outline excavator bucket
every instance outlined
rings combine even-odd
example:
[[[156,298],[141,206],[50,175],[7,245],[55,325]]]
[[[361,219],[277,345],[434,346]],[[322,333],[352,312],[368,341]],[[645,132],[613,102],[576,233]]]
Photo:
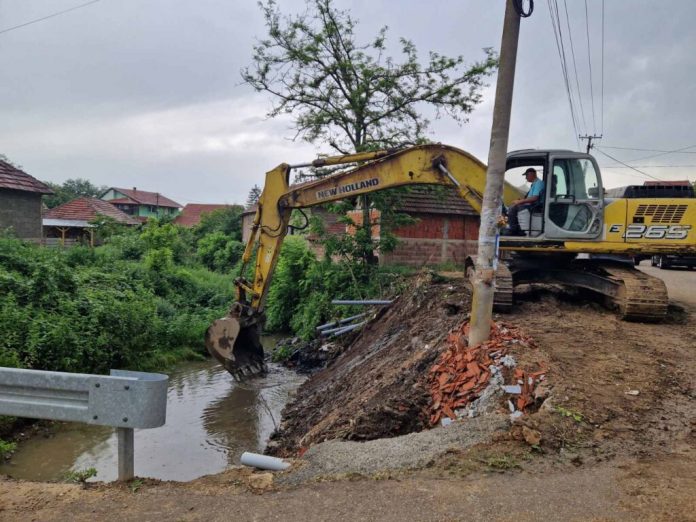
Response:
[[[227,316],[214,321],[207,331],[205,341],[208,352],[223,365],[226,370],[238,381],[254,375],[265,373],[264,353],[261,338],[262,319],[256,315],[245,315],[232,311]]]

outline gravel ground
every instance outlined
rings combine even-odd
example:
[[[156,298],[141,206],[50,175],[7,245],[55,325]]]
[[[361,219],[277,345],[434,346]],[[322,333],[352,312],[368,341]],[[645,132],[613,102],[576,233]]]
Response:
[[[328,441],[312,446],[303,457],[308,464],[286,475],[278,477],[279,482],[287,484],[298,484],[308,480],[354,474],[369,475],[385,471],[421,468],[439,456],[454,448],[460,450],[481,443],[490,441],[491,435],[497,431],[509,429],[508,416],[496,413],[456,422],[446,427],[442,427],[392,438],[374,440],[365,442],[357,442],[337,440]]]

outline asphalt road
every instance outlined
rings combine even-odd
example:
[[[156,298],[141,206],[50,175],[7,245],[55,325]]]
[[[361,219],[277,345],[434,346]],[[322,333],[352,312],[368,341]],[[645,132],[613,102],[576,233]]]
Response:
[[[685,268],[673,268],[664,270],[657,267],[652,267],[649,260],[644,260],[640,266],[640,270],[650,275],[661,278],[665,282],[671,302],[681,305],[692,310],[696,310],[696,270],[692,271]]]

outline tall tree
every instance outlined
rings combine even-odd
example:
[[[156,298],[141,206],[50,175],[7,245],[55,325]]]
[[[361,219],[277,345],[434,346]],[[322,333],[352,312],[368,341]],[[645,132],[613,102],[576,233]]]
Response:
[[[292,114],[298,136],[312,143],[326,142],[340,154],[381,148],[421,140],[430,123],[420,110],[426,106],[435,107],[437,117],[445,113],[460,122],[466,121],[466,117],[480,101],[485,78],[494,72],[497,62],[495,53],[489,49],[484,49],[484,58],[468,66],[463,56],[447,57],[431,51],[426,64],[420,62],[415,44],[404,38],[399,39],[403,57],[400,62],[387,55],[387,27],[382,27],[369,43],[357,43],[355,32],[357,23],[348,12],[335,8],[331,0],[308,0],[305,15],[283,16],[274,0],[259,3],[269,35],[254,47],[253,64],[242,70],[243,79],[258,91],[265,91],[272,95],[273,103],[269,116]]]
[[[436,118],[445,114],[462,123],[480,100],[485,79],[493,73],[497,65],[497,55],[490,49],[484,49],[482,59],[468,66],[463,56],[447,57],[431,51],[425,63],[421,63],[415,45],[409,40],[400,37],[401,59],[397,60],[387,55],[387,27],[382,27],[370,42],[358,43],[355,33],[356,22],[347,11],[337,9],[331,0],[306,0],[307,9],[303,15],[283,16],[274,0],[260,3],[268,33],[254,48],[252,65],[242,70],[242,78],[258,91],[269,93],[273,99],[269,117],[290,114],[294,121],[296,136],[312,143],[325,142],[341,154],[386,148],[423,141],[430,122],[420,111],[426,108],[434,109]],[[365,261],[373,260],[368,201],[363,195],[363,248]],[[382,232],[388,232],[389,224],[382,222]]]
[[[260,187],[255,184],[250,190],[246,202],[246,208],[250,208],[257,204],[259,200],[262,191]]]
[[[44,196],[44,203],[50,208],[55,207],[79,197],[87,196],[90,197],[98,197],[107,190],[107,187],[98,187],[94,185],[88,180],[80,178],[66,180],[63,184],[59,184],[48,182],[43,182],[53,190],[54,194],[46,196]]]

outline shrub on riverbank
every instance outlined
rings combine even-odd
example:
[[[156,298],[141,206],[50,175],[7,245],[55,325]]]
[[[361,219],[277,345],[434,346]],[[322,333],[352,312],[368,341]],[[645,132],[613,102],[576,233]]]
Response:
[[[363,264],[359,258],[346,257],[336,260],[326,257],[318,260],[310,250],[306,240],[300,237],[290,237],[285,239],[269,292],[266,305],[267,320],[266,327],[269,331],[290,331],[306,340],[314,337],[316,326],[333,318],[352,315],[366,311],[359,307],[335,306],[330,303],[334,299],[363,299],[387,296],[397,293],[403,281],[402,274],[411,271],[398,267],[381,267]]]
[[[178,266],[164,245],[144,250],[144,261],[129,259],[129,250],[111,246],[94,249],[76,247],[68,250],[46,249],[10,239],[0,239],[0,365],[50,370],[100,373],[112,368],[155,369],[179,359],[203,353],[203,334],[211,321],[225,312],[232,295],[229,278],[197,266]]]

